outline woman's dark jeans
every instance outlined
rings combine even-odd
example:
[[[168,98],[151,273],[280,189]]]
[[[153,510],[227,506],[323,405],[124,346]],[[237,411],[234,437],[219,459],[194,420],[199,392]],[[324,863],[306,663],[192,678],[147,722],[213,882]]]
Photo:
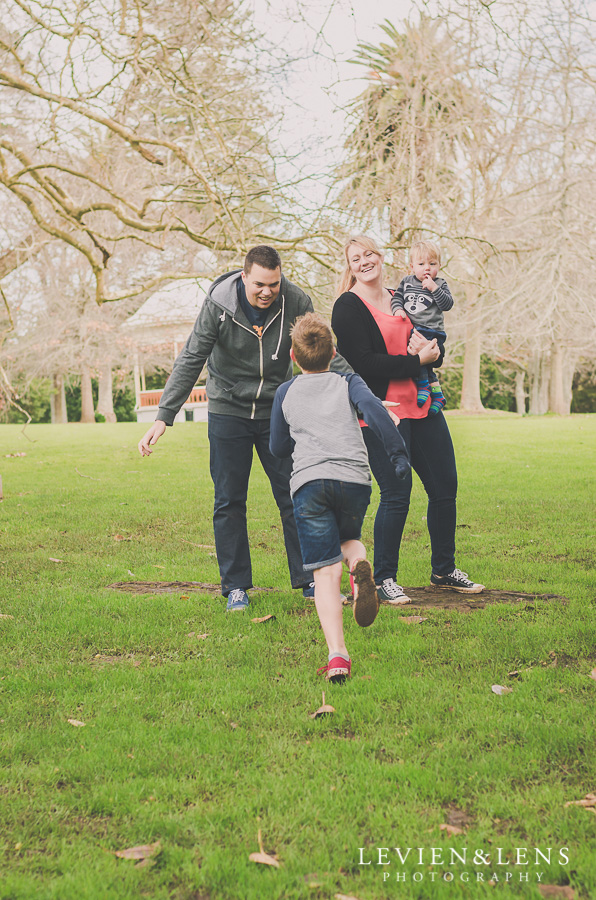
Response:
[[[446,420],[441,412],[435,416],[418,419],[402,419],[399,429],[408,450],[412,467],[420,478],[428,496],[427,522],[431,543],[431,564],[433,574],[444,575],[451,573],[455,567],[455,540],[457,477],[453,447]],[[396,578],[401,540],[409,508],[412,480],[411,472],[404,481],[398,479],[381,442],[366,426],[362,431],[368,452],[371,469],[380,489],[381,497],[374,525],[374,577],[377,585],[387,578]]]

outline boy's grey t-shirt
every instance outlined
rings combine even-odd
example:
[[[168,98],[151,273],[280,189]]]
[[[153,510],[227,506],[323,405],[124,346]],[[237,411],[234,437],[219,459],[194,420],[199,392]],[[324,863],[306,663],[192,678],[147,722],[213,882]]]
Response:
[[[282,413],[294,442],[292,475],[290,481],[290,491],[292,495],[306,483],[318,479],[330,479],[367,485],[371,483],[368,455],[355,409],[349,398],[349,379],[332,371],[298,376],[278,390],[285,391],[281,404]]]

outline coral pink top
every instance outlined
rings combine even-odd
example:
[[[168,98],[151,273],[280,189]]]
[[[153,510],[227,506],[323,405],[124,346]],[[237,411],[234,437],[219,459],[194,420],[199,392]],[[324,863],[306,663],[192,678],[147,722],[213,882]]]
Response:
[[[412,328],[412,324],[409,319],[382,312],[371,304],[360,298],[372,315],[383,337],[389,355],[406,355],[408,343]],[[391,407],[392,411],[401,419],[419,419],[427,416],[431,401],[430,396],[421,408],[417,406],[417,385],[412,378],[399,380],[391,380],[387,391],[386,400],[400,403],[400,407]]]

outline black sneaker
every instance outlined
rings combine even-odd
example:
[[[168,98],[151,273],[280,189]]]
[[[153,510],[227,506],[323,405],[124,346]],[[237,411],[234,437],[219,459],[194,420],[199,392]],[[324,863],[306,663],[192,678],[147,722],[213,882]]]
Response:
[[[403,605],[411,602],[410,598],[405,594],[403,588],[399,585],[391,577],[383,580],[382,585],[376,585],[377,595],[380,602],[388,603],[394,605]]]
[[[438,587],[448,588],[459,592],[475,594],[484,591],[485,585],[475,583],[468,579],[468,575],[457,568],[455,568],[449,575],[442,576],[431,574],[431,585]]]

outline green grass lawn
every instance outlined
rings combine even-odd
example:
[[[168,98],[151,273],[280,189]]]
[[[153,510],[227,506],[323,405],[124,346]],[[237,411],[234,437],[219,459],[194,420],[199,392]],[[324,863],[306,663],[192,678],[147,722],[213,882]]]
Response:
[[[183,900],[242,898],[428,898],[539,897],[538,884],[571,885],[577,898],[596,898],[595,813],[566,803],[596,790],[595,681],[589,675],[596,666],[596,569],[594,543],[596,416],[521,418],[505,415],[473,417],[450,416],[460,475],[458,565],[488,587],[569,598],[492,606],[466,613],[436,609],[419,625],[399,621],[409,610],[383,607],[372,628],[359,630],[346,607],[345,621],[354,674],[344,686],[325,685],[315,671],[327,658],[314,607],[290,590],[277,511],[259,463],[255,462],[248,507],[255,583],[276,593],[254,593],[249,613],[228,614],[216,593],[128,594],[106,589],[115,580],[218,580],[211,521],[212,498],[206,425],[189,423],[171,428],[148,460],[135,451],[144,425],[38,426],[0,426],[0,469],[5,497],[0,506],[0,618],[0,898],[169,898]],[[409,586],[428,584],[430,556],[423,491],[416,483],[403,549],[400,581]],[[115,851],[160,841],[160,849],[145,867],[115,856]],[[260,829],[265,852],[278,855],[279,869],[249,862]],[[322,702],[322,688],[336,712],[321,719],[308,717]],[[375,494],[363,537],[371,551]],[[493,684],[510,686],[513,693],[497,697]],[[271,613],[277,617],[260,625],[250,619]],[[535,847],[552,860],[536,865]]]

